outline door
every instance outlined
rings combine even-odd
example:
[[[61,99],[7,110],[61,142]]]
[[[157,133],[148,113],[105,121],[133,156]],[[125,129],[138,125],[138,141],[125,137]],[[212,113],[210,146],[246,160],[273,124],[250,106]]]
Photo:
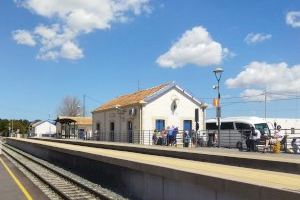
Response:
[[[192,129],[192,120],[184,120],[183,125],[183,130],[186,131],[186,130],[190,132]]]
[[[165,120],[158,119],[157,121],[156,119],[155,125],[155,129],[158,131],[163,131],[161,130],[165,129]]]
[[[128,137],[128,141],[129,143],[133,143],[133,126],[132,121],[128,121],[127,125]]]
[[[114,141],[114,136],[115,126],[114,122],[111,122],[110,125],[110,141]]]

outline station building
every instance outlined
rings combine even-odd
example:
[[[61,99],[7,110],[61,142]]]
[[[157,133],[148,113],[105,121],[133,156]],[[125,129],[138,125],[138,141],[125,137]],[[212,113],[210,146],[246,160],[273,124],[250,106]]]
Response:
[[[194,97],[178,85],[173,82],[138,91],[134,93],[121,96],[107,102],[96,109],[92,113],[94,139],[98,140],[148,144],[150,144],[154,130],[160,131],[169,127],[176,127],[180,130],[189,130],[196,129],[196,124],[195,117],[198,118],[198,125],[199,130],[205,130],[205,113],[206,105]]]

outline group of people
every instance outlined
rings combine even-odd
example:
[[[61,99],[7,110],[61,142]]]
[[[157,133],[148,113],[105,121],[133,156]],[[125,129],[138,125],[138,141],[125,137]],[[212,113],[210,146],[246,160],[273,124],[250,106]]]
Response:
[[[157,130],[154,130],[152,137],[152,144],[159,145],[164,145],[169,146],[177,145],[177,138],[178,132],[179,132],[177,127],[171,126],[173,127],[168,127],[165,129],[163,129],[160,131],[156,129]],[[182,132],[182,138],[180,134],[180,137],[182,140],[184,148],[185,147],[192,147],[196,145],[196,144],[199,146],[204,146],[204,142],[203,138],[199,138],[197,139],[196,135],[196,131],[192,130],[186,130]]]
[[[195,130],[189,130],[191,131],[185,130],[183,134],[183,141],[184,147],[189,147],[190,144],[192,148],[194,146],[195,146],[198,141],[200,146],[200,141],[201,140],[197,141],[196,134]]]
[[[281,130],[281,126],[279,125],[278,124],[275,130],[274,135],[275,136],[272,136],[262,135],[261,132],[253,127],[251,127],[251,132],[247,137],[246,142],[247,150],[250,151],[256,151],[256,147],[260,142],[261,141],[265,141],[264,152],[271,147],[270,146],[270,145],[274,145],[279,143],[283,140],[284,136],[284,134]]]
[[[163,129],[160,131],[156,129],[157,130],[154,130],[152,137],[152,143],[156,145],[170,145],[172,146],[177,144],[177,140],[176,139],[178,132],[178,128],[173,126],[171,127],[167,127],[167,129]]]

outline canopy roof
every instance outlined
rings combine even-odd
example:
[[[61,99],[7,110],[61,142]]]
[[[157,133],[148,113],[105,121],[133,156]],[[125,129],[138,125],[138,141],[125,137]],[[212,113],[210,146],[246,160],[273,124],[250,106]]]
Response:
[[[90,117],[78,117],[62,116],[58,116],[58,117],[55,121],[63,124],[76,123],[78,125],[92,125],[92,118]]]

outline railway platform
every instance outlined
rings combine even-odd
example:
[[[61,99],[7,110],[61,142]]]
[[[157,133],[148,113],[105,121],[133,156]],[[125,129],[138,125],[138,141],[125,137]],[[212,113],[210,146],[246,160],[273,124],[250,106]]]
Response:
[[[0,154],[0,199],[7,200],[30,200],[34,199],[39,200],[39,199],[48,200],[49,198],[35,185],[12,163],[2,154]]]
[[[64,166],[80,174],[84,177],[106,184],[111,188],[124,192],[128,192],[133,198],[144,199],[210,199],[214,200],[225,199],[257,199],[261,200],[266,199],[288,199],[295,200],[300,198],[300,175],[291,173],[279,172],[221,164],[178,158],[174,158],[169,156],[153,155],[128,151],[122,151],[103,148],[98,148],[86,146],[54,142],[24,139],[8,139],[8,144],[53,163]]]
[[[236,149],[220,148],[210,148],[206,147],[192,148],[179,148],[170,146],[146,145],[122,143],[115,142],[93,141],[89,141],[70,139],[34,139],[37,140],[76,145],[99,148],[115,150],[120,151],[125,151],[146,154],[154,155],[177,158],[198,161],[221,164],[243,167],[258,169],[267,170],[290,173],[296,174],[300,175],[300,156],[295,154],[280,153],[280,154],[269,153],[247,152],[241,152]]]

